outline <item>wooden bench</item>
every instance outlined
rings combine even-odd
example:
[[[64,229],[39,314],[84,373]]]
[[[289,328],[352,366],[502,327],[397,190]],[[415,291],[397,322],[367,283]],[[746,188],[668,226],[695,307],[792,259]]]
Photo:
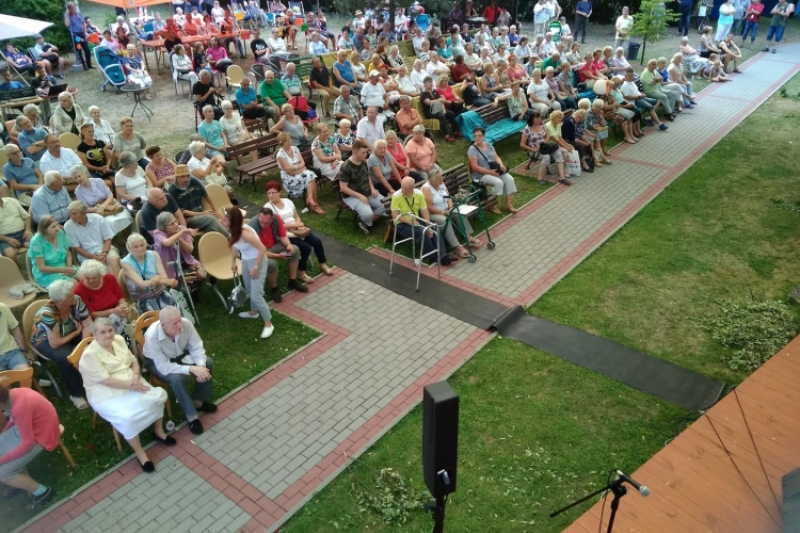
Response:
[[[275,153],[260,158],[254,162],[248,163],[239,167],[240,175],[240,179],[239,184],[241,184],[241,180],[242,172],[251,176],[254,190],[256,190],[255,180],[258,174],[266,173],[279,168]],[[331,181],[326,177],[313,167],[313,157],[310,149],[301,153],[307,168],[317,175],[317,183],[322,184]],[[276,147],[278,142],[274,141],[270,147]],[[243,143],[238,147],[247,144]],[[242,155],[248,151],[244,151]]]
[[[229,157],[236,160],[238,166],[237,170],[239,174],[238,185],[241,185],[245,176],[250,176],[252,180],[252,184],[255,191],[255,177],[259,174],[275,167],[267,165],[270,158],[274,159],[274,156],[268,155],[246,163],[241,162],[244,155],[248,155],[254,151],[262,152],[274,150],[277,146],[277,136],[273,135],[262,136],[233,146],[229,149]]]

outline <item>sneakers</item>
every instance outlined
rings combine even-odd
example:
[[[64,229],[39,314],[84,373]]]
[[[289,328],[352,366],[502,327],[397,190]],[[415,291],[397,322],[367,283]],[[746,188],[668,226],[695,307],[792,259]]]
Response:
[[[259,314],[258,313],[254,314],[252,314],[248,311],[243,311],[245,312],[241,312],[237,315],[241,318],[248,319],[254,319],[259,318]]]
[[[194,421],[189,422],[189,428],[191,432],[195,435],[201,435],[205,432],[204,431],[203,427],[199,419],[192,420]]]
[[[368,227],[361,221],[359,219],[358,223],[358,227],[365,235],[369,235],[370,232]]]
[[[668,128],[668,126],[667,125],[662,123],[658,127],[658,129],[662,131],[666,131]]]
[[[281,303],[282,301],[282,294],[279,288],[278,287],[275,287],[271,288],[271,298],[273,302],[277,303]]]
[[[309,291],[308,287],[302,282],[296,279],[290,279],[288,283],[289,289],[294,290],[303,293],[308,293]]]
[[[71,396],[70,395],[70,399],[76,408],[80,410],[84,410],[88,408],[89,406],[85,399],[81,397]]]
[[[46,487],[46,492],[38,496],[32,496],[32,504],[34,507],[43,505],[50,501],[54,497],[55,493],[55,489],[51,487]]]
[[[260,336],[261,339],[266,339],[268,338],[273,334],[275,329],[274,325],[271,325],[267,327],[264,327]]]

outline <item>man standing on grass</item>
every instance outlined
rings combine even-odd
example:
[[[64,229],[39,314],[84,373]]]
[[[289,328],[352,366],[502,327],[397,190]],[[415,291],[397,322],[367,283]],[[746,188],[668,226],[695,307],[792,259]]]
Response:
[[[588,0],[580,0],[576,7],[576,17],[575,21],[576,27],[574,34],[576,40],[580,34],[580,40],[581,44],[585,44],[586,33],[588,26],[589,19],[592,13],[592,3]]]

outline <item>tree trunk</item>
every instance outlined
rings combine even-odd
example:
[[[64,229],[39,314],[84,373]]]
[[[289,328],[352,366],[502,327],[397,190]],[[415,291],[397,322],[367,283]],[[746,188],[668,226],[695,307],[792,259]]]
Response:
[[[641,54],[640,61],[640,65],[643,65],[645,55],[646,45],[646,39],[643,39],[642,41]]]

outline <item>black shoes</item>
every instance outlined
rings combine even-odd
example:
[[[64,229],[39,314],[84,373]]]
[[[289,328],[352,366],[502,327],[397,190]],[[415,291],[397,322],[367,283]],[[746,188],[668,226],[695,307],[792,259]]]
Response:
[[[191,432],[196,435],[202,435],[204,431],[203,427],[199,419],[195,419],[194,421],[189,422],[189,427]]]
[[[273,302],[277,303],[281,303],[282,301],[282,294],[279,288],[278,287],[275,287],[271,288],[271,297]]]
[[[139,461],[140,466],[141,464],[142,470],[146,473],[151,473],[155,471],[155,467],[153,463],[150,461],[144,462],[146,463],[141,463],[141,461]]]
[[[303,293],[308,293],[309,291],[308,287],[302,282],[296,279],[290,279],[288,283],[289,288],[293,290]]]
[[[167,446],[172,446],[176,445],[176,440],[175,438],[171,436],[167,436],[166,438],[162,438],[158,436],[158,435],[154,433],[153,436],[154,440],[155,440]]]
[[[217,411],[217,407],[215,404],[208,402],[203,402],[202,405],[197,408],[198,410],[199,411],[207,413],[214,413]]]

